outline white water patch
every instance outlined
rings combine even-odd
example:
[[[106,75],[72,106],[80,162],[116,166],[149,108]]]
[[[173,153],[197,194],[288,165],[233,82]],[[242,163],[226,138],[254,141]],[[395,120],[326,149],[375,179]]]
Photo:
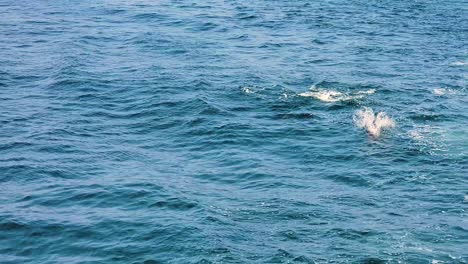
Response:
[[[353,116],[353,119],[356,125],[360,128],[366,129],[368,133],[372,136],[376,138],[380,136],[382,131],[390,128],[395,127],[395,123],[393,119],[388,116],[385,112],[380,112],[376,114],[374,112],[371,108],[365,107],[364,108],[357,110]]]
[[[242,91],[245,93],[250,94],[256,93],[253,91],[253,88],[247,87],[242,87]]]
[[[445,94],[446,93],[446,89],[442,88],[437,88],[433,89],[433,94],[440,96]]]
[[[436,89],[432,89],[434,90],[432,91],[434,95],[440,96],[447,95],[452,95],[456,94],[456,91],[452,89],[444,88],[434,88]]]
[[[312,97],[325,102],[331,102],[344,101],[352,99],[352,98],[343,94],[343,93],[331,90],[324,90],[320,91],[312,91],[300,93],[299,96],[308,97]]]
[[[451,65],[456,66],[468,66],[468,62],[464,61],[459,61],[451,63]]]
[[[376,89],[368,89],[370,90],[360,91],[356,92],[356,94],[374,94],[376,91]]]
[[[307,97],[312,97],[321,101],[326,102],[330,102],[347,101],[357,99],[361,99],[365,97],[365,95],[371,94],[375,93],[376,89],[372,89],[350,93],[345,93],[333,90],[320,89],[315,87],[316,86],[312,86],[308,92],[299,93],[298,95],[300,96]]]

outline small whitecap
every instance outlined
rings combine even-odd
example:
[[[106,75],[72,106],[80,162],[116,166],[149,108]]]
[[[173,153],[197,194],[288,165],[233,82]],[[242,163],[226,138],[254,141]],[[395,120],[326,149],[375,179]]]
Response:
[[[434,95],[440,96],[447,95],[455,95],[456,93],[456,91],[452,89],[444,88],[434,88],[436,89],[432,89],[434,90],[432,91]]]
[[[373,89],[372,89],[350,93],[338,92],[340,91],[333,90],[321,89],[317,88],[313,85],[308,92],[299,93],[298,95],[300,96],[307,97],[312,97],[321,101],[326,102],[331,102],[346,101],[360,99],[364,98],[364,95],[369,94],[373,94],[377,90]]]
[[[451,63],[451,65],[456,66],[467,66],[468,64],[468,62],[462,61],[459,61]]]
[[[464,201],[467,202],[468,202],[468,195],[465,195],[464,197]]]
[[[312,97],[325,102],[335,102],[347,100],[351,99],[343,95],[343,93],[331,90],[322,90],[320,91],[312,91],[300,93],[299,96],[308,97]]]
[[[358,127],[365,129],[372,137],[378,138],[383,130],[395,127],[395,123],[393,119],[388,116],[385,112],[379,112],[376,115],[372,109],[373,108],[365,107],[364,108],[357,110],[353,116],[353,120]]]
[[[255,92],[251,89],[253,88],[248,87],[244,87],[243,86],[242,91],[248,94],[251,94]]]
[[[356,94],[374,94],[376,91],[376,89],[368,89],[370,90],[360,91],[356,92]]]
[[[433,89],[433,94],[440,96],[445,94],[446,93],[446,89],[444,88],[437,88]]]

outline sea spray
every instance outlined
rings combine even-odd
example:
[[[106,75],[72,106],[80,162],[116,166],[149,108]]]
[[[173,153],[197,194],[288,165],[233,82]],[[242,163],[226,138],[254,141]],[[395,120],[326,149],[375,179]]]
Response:
[[[353,119],[356,125],[361,128],[366,129],[368,133],[372,136],[376,138],[380,136],[382,130],[394,127],[396,123],[384,112],[380,112],[375,114],[372,108],[364,107],[361,109],[357,110],[353,116]]]

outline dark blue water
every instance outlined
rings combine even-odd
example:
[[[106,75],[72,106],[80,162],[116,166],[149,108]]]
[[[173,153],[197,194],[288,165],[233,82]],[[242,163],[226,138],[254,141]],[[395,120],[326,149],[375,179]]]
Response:
[[[462,0],[438,1],[346,1],[342,0],[312,1],[235,1],[64,0],[52,1],[1,0],[0,9],[0,263],[445,263],[468,263],[468,3]],[[390,125],[372,135],[372,126],[360,127],[359,110],[385,112]],[[370,125],[379,125],[372,113]]]

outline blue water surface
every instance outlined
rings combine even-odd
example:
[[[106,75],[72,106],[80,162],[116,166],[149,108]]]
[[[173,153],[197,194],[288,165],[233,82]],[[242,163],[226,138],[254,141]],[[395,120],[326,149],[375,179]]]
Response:
[[[0,0],[0,263],[398,263],[468,263],[468,3],[464,0],[349,0],[300,1],[296,0],[204,0],[82,0]],[[377,137],[356,125],[356,111],[365,108],[385,113],[395,122]]]

